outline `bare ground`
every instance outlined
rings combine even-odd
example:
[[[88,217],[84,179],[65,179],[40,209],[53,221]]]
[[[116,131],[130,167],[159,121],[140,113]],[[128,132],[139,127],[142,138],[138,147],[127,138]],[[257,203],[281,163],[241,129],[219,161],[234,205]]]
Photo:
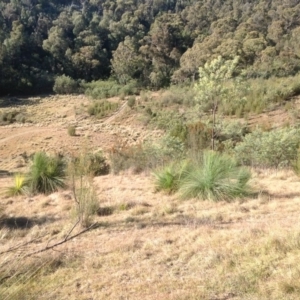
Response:
[[[118,143],[123,144],[137,144],[152,137],[156,137],[162,134],[158,131],[148,131],[130,114],[130,110],[124,102],[116,113],[103,120],[91,119],[86,112],[89,101],[85,96],[53,96],[49,97],[24,99],[18,102],[18,106],[1,108],[0,111],[10,111],[13,109],[24,113],[27,121],[23,124],[13,124],[0,127],[0,170],[6,170],[11,172],[22,171],[25,165],[24,156],[29,156],[38,151],[44,151],[52,153],[64,153],[75,154],[83,150],[88,150],[93,151],[102,150],[106,151]],[[68,135],[67,127],[72,126],[76,126],[76,131],[77,135],[74,137]],[[119,101],[115,98],[110,101]]]
[[[8,265],[6,274],[0,274],[0,299],[205,299],[209,300],[270,299],[300,299],[300,270],[297,265],[300,258],[300,181],[291,171],[253,170],[252,184],[257,192],[254,196],[242,201],[216,203],[196,200],[182,201],[177,197],[155,192],[151,176],[144,174],[137,175],[129,174],[100,176],[94,179],[101,210],[94,220],[99,226],[51,250],[25,258],[23,256],[64,240],[69,233],[75,221],[72,215],[74,200],[72,192],[68,190],[49,195],[23,196],[12,198],[1,196],[5,217],[0,226],[0,262]],[[37,104],[26,107],[26,112],[33,119],[31,124],[0,127],[0,171],[18,171],[25,167],[24,153],[30,154],[38,150],[54,152],[76,152],[87,146],[93,150],[108,149],[119,139],[125,140],[129,143],[139,142],[150,136],[158,136],[159,132],[147,132],[123,106],[120,112],[107,122],[93,121],[87,118],[83,108],[89,101],[83,97],[56,97],[33,99]],[[69,124],[77,126],[78,136],[71,137],[66,133]],[[5,188],[11,184],[11,177],[0,178],[0,187]],[[22,281],[22,275],[32,270],[32,280]],[[288,119],[287,113],[278,113],[280,120]],[[14,284],[10,286],[10,281],[20,269]],[[80,228],[76,227],[71,235],[79,232]],[[57,107],[62,107],[58,116]],[[36,271],[41,265],[43,271]]]

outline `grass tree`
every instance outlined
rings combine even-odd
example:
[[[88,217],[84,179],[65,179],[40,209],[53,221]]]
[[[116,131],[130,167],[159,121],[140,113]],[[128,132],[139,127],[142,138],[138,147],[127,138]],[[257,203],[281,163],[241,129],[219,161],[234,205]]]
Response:
[[[246,169],[238,166],[236,160],[226,155],[211,151],[207,151],[203,153],[202,160],[198,166],[194,165],[181,179],[179,191],[182,197],[186,199],[191,198],[199,198],[205,200],[219,201],[224,200],[228,201],[239,197],[243,197],[249,194],[250,190],[248,182],[251,177],[251,173]]]
[[[179,163],[181,162],[172,163],[168,165],[162,167],[153,172],[155,186],[157,191],[164,191],[170,194],[171,194],[178,191],[181,182],[183,178],[186,174],[188,174],[191,169],[192,165],[187,161],[182,161],[184,162]]]
[[[65,164],[61,158],[56,156],[54,157],[49,156],[44,152],[38,152],[34,155],[31,167],[29,172],[27,181],[30,191],[34,193],[41,193],[48,194],[56,191],[60,188],[64,187],[65,185],[64,181],[65,177]]]
[[[13,185],[8,188],[7,191],[7,195],[10,196],[14,197],[15,196],[24,194],[26,190],[26,178],[24,174],[22,174],[18,173],[14,175],[13,180]]]

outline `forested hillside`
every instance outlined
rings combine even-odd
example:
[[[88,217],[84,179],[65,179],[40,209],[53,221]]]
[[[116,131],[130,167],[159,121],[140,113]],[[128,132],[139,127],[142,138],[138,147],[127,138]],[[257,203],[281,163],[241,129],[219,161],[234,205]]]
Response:
[[[64,74],[78,80],[89,81],[108,78],[112,76],[122,85],[133,79],[143,86],[157,88],[174,83],[181,83],[197,78],[197,71],[206,61],[221,55],[228,60],[240,55],[239,70],[244,70],[247,77],[268,77],[272,75],[282,77],[296,74],[300,68],[300,1],[291,0],[127,0],[1,0],[0,5],[0,94],[25,93],[40,93],[52,90],[55,77]]]

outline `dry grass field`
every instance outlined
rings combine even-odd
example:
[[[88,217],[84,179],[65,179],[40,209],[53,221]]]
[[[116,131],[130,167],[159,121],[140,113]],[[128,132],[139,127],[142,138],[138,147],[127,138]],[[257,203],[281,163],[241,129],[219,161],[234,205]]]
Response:
[[[93,220],[94,226],[87,231],[77,225],[74,216],[75,201],[71,190],[64,190],[48,195],[7,197],[2,191],[1,196],[2,219],[0,227],[0,299],[95,299],[198,299],[211,300],[300,299],[300,218],[300,180],[291,171],[265,170],[253,169],[251,184],[256,193],[249,198],[228,203],[193,200],[182,200],[176,195],[169,195],[155,191],[152,175],[147,173],[135,175],[131,172],[95,177],[94,182],[99,201],[100,208]],[[62,146],[71,151],[79,151],[82,143],[96,149],[105,147],[114,141],[116,134],[113,127],[96,130],[85,118],[76,125],[84,128],[78,137],[67,136],[67,125],[76,121],[76,105],[80,108],[86,99],[71,98],[66,105],[63,119],[40,125],[35,114],[33,122],[29,127],[8,126],[0,127],[0,170],[17,171],[25,168],[21,153],[30,151],[58,149]],[[12,178],[5,176],[0,179],[1,191],[12,184]],[[36,113],[47,110],[37,105],[26,109],[36,109]],[[55,104],[48,113],[48,117],[61,99],[51,100]]]

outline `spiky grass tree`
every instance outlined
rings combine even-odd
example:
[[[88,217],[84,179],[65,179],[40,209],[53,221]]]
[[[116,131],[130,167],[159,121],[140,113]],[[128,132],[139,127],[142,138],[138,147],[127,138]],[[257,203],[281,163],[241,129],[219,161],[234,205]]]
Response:
[[[14,175],[13,180],[13,185],[7,189],[7,195],[10,196],[16,196],[24,194],[26,190],[26,179],[24,174],[22,174],[18,173]]]
[[[45,152],[37,152],[33,158],[32,164],[29,171],[27,180],[30,191],[34,193],[41,193],[48,194],[56,191],[60,188],[64,187],[65,185],[64,181],[65,177],[65,165],[63,161],[60,157],[55,156],[55,157],[48,156]]]
[[[163,167],[153,172],[155,187],[157,191],[164,191],[170,194],[171,194],[177,191],[180,185],[180,181],[182,180],[184,175],[188,173],[188,170],[192,169],[191,168],[191,166],[189,162],[183,161],[185,162],[177,163],[173,163]]]
[[[238,166],[236,161],[231,157],[214,152],[207,151],[203,153],[202,161],[196,166],[189,170],[181,180],[179,192],[183,198],[199,198],[204,200],[207,199],[215,201],[219,201],[224,200],[229,201],[238,197],[243,197],[249,194],[250,190],[248,184],[251,174],[247,169]]]

